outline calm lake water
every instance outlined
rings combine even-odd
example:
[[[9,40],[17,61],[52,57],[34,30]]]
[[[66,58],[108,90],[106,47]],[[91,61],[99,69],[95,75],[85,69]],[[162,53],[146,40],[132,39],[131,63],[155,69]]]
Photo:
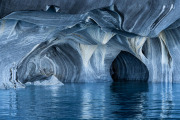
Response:
[[[150,84],[139,82],[128,82],[126,83],[99,83],[77,84],[66,84],[63,86],[51,86],[47,87],[37,86],[30,86],[24,89],[10,90],[0,90],[0,119],[15,120],[33,120],[40,119],[44,120],[65,118],[74,119],[103,119],[138,118],[180,118],[180,84]]]

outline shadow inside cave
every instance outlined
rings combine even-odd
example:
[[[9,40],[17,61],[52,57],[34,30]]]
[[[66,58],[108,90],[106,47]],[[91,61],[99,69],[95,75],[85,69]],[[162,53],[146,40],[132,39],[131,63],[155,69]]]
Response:
[[[149,75],[148,69],[147,68],[144,63],[140,61],[140,60],[130,53],[125,51],[121,51],[115,59],[112,64],[110,69],[110,73],[112,78],[115,82],[130,81],[132,80],[137,81],[148,81]]]

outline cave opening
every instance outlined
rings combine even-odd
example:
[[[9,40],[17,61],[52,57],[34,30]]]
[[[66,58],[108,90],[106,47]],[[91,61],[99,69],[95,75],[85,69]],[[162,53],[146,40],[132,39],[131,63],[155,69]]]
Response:
[[[121,51],[112,63],[110,71],[111,76],[114,82],[119,82],[136,81],[148,81],[149,75],[148,69],[147,69],[146,65],[133,55],[130,53],[125,51]]]
[[[42,81],[47,79],[52,76],[57,78],[60,81],[64,83],[65,82],[77,82],[79,78],[79,72],[81,68],[81,61],[80,56],[77,50],[73,48],[70,44],[66,43],[61,43],[63,44],[56,44],[51,46],[41,45],[29,54],[19,65],[17,71],[18,80],[19,80],[23,83],[29,82]]]

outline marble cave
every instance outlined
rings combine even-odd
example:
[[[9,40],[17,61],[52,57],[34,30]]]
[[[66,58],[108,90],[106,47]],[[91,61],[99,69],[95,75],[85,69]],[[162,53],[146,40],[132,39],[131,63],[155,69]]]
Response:
[[[0,87],[2,89],[17,88],[24,88],[28,84],[40,84],[48,85],[72,83],[90,83],[120,81],[136,81],[151,82],[176,83],[180,82],[180,0],[73,0],[0,0]]]

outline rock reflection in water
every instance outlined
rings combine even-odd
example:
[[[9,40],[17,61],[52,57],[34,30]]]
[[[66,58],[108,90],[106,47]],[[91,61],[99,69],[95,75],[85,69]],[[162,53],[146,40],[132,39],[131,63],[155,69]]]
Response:
[[[153,83],[153,84],[142,82],[117,82],[115,83],[97,83],[75,84],[66,84],[63,86],[30,86],[24,89],[10,90],[1,90],[0,93],[1,94],[0,101],[0,117],[3,119],[7,119],[9,120],[14,119],[18,120],[25,119],[29,120],[36,119],[58,119],[62,118],[77,119],[107,119],[132,118],[136,119],[153,118],[180,118],[180,98],[179,91],[180,84],[165,84]]]

